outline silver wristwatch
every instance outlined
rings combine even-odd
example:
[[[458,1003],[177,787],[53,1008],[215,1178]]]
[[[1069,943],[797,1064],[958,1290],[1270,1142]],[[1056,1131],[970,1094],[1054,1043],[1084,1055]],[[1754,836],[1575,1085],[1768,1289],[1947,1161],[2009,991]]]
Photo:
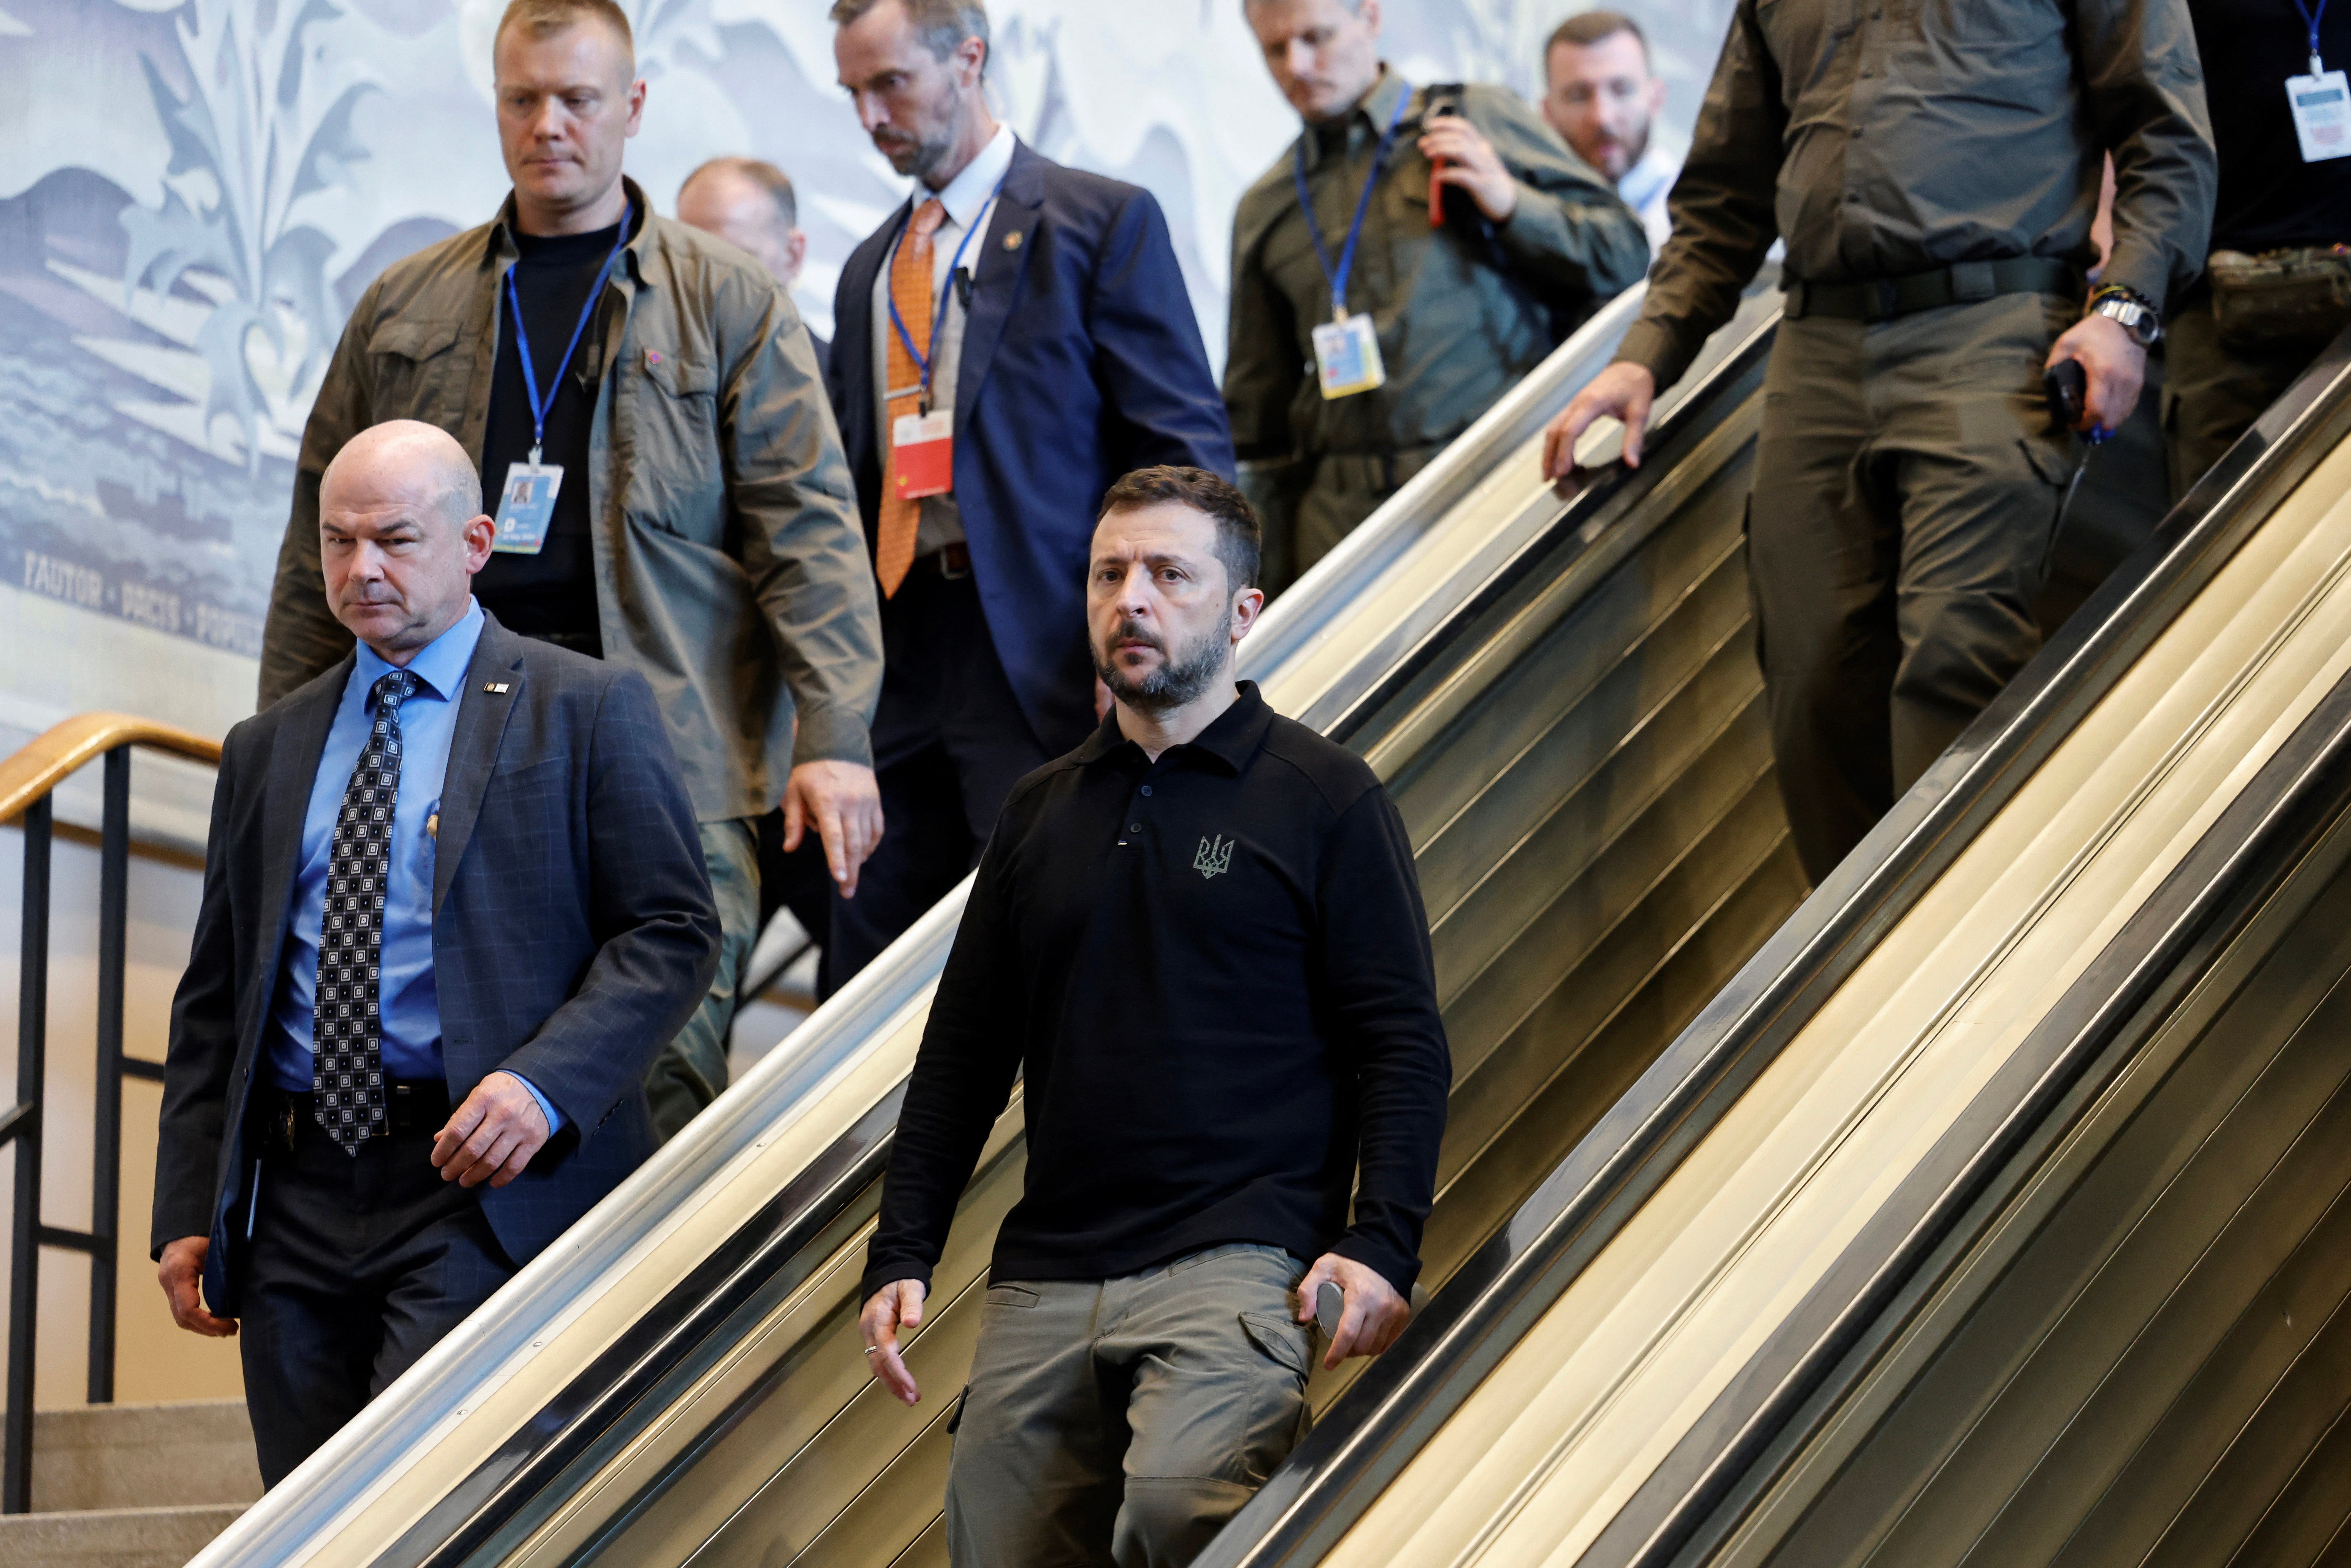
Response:
[[[2151,348],[2164,336],[2161,314],[2153,305],[2127,294],[2110,292],[2100,297],[2092,304],[2089,313],[2108,317],[2123,327],[2142,348]]]

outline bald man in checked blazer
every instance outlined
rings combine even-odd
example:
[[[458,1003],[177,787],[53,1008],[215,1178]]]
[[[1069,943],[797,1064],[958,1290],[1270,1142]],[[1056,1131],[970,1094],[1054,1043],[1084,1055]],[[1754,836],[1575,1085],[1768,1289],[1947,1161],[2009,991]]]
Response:
[[[225,742],[192,956],[173,1005],[159,1143],[152,1244],[174,1319],[192,1333],[241,1336],[246,1387],[264,1480],[273,1486],[643,1161],[655,1146],[643,1079],[648,1063],[701,999],[717,961],[718,923],[691,805],[649,685],[635,672],[506,632],[470,593],[494,531],[470,458],[437,427],[402,420],[360,433],[325,472],[319,528],[327,599],[358,643],[336,666],[233,730]]]

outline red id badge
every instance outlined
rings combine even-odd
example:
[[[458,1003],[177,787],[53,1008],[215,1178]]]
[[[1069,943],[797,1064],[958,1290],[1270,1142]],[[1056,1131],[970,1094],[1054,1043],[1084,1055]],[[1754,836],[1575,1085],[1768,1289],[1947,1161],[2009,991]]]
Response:
[[[910,414],[898,417],[893,423],[892,470],[895,499],[911,500],[950,493],[953,481],[952,414],[943,410],[927,414]]]

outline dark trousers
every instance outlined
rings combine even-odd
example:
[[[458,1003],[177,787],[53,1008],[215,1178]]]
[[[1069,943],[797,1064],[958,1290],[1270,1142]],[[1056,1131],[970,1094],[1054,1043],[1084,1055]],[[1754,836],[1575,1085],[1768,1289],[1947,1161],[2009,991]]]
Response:
[[[2075,308],[2058,299],[2021,294],[1917,313],[1876,325],[1807,317],[1781,326],[1769,367],[1749,517],[1749,561],[1778,778],[1802,863],[1816,886],[2040,647],[2033,611],[2074,453],[2072,436],[2053,429],[2042,384],[2043,360]]]
[[[245,1262],[240,1343],[246,1397],[264,1483],[274,1487],[513,1275],[515,1268],[495,1238],[475,1192],[444,1181],[430,1162],[431,1132],[367,1139],[350,1155],[315,1125],[297,1125],[294,1148],[266,1154]]]
[[[2163,398],[2163,421],[2175,499],[2193,486],[2315,360],[2331,340],[2332,333],[2282,337],[2258,343],[2234,344],[2222,341],[2208,285],[2199,285],[2187,297],[2169,324],[2167,347],[2168,374]]]
[[[759,925],[762,933],[778,911],[789,907],[806,934],[820,946],[825,943],[831,922],[831,876],[820,837],[812,824],[805,826],[799,849],[788,853],[783,850],[784,815],[779,810],[757,820],[759,884]]]
[[[853,899],[832,890],[831,932],[824,956],[823,993],[828,996],[859,972],[972,871],[1013,784],[1084,738],[1075,734],[1050,750],[1032,730],[996,653],[972,579],[945,577],[927,560],[918,563],[883,609],[886,674],[872,734],[886,831],[879,848],[862,869]]]

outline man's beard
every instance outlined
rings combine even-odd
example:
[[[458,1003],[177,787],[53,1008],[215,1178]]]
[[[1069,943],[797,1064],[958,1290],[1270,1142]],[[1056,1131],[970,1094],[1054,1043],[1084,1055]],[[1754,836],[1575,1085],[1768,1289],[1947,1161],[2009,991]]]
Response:
[[[935,109],[941,128],[932,135],[919,139],[909,136],[886,147],[876,141],[896,173],[924,181],[944,163],[953,151],[961,120],[962,92],[950,82]]]
[[[1230,644],[1219,626],[1205,632],[1178,655],[1170,655],[1165,643],[1136,621],[1123,622],[1108,640],[1113,643],[1124,640],[1142,641],[1163,653],[1162,663],[1139,679],[1129,676],[1098,651],[1093,657],[1097,674],[1115,699],[1139,713],[1155,716],[1181,708],[1203,695],[1225,670]]]
[[[1612,180],[1622,180],[1646,155],[1653,127],[1645,124],[1635,134],[1615,139],[1624,162],[1623,172],[1611,174],[1604,168],[1602,172]]]

